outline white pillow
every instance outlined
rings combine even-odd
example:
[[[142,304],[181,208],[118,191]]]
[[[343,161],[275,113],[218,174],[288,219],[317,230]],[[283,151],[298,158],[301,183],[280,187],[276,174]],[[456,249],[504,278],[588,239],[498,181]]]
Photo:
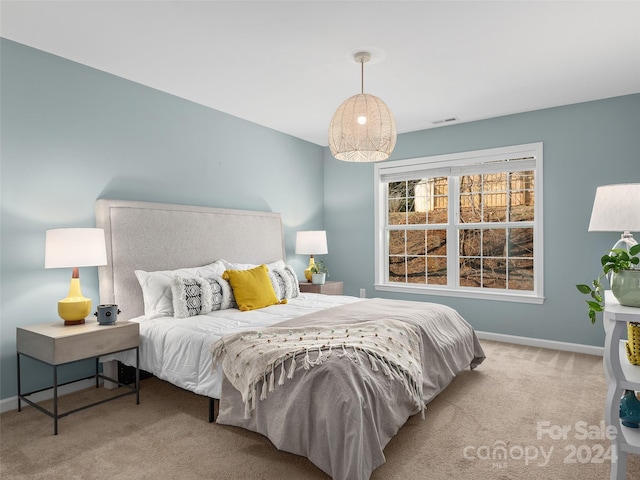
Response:
[[[261,264],[249,264],[235,263],[229,262],[223,259],[219,261],[224,265],[225,269],[232,270],[247,270],[252,269],[259,266]],[[284,268],[286,263],[282,260],[277,260],[277,261],[265,264],[270,271],[276,268]]]
[[[141,270],[137,270],[134,272],[142,289],[143,295],[145,316],[151,319],[166,316],[173,316],[174,312],[173,307],[173,299],[171,289],[171,280],[175,274],[186,278],[198,276],[206,278],[215,275],[222,275],[225,269],[224,265],[219,260],[205,266],[153,272],[148,272]]]

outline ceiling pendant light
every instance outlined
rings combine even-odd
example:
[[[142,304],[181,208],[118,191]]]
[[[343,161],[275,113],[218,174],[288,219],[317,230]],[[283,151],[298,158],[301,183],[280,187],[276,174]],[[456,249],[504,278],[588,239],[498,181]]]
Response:
[[[331,153],[336,159],[353,162],[368,162],[379,161],[387,159],[395,147],[397,136],[394,117],[388,106],[378,97],[368,94],[364,94],[364,64],[372,58],[368,52],[359,52],[354,55],[355,61],[361,64],[361,94],[354,95],[342,103],[334,114],[329,127],[329,135],[328,140]]]

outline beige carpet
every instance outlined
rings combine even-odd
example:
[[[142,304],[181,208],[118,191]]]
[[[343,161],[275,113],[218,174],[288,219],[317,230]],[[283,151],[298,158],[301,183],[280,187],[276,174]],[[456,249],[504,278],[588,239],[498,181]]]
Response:
[[[599,438],[584,438],[582,426],[592,429],[592,436],[598,436],[603,416],[606,389],[601,358],[591,356],[491,342],[483,342],[488,358],[477,370],[462,372],[444,392],[429,405],[426,418],[412,417],[385,449],[387,462],[373,473],[372,480],[448,479],[571,479],[592,480],[609,478],[610,461],[605,455],[609,450],[609,440]],[[328,479],[326,475],[304,458],[278,451],[262,436],[240,429],[207,423],[207,399],[152,378],[142,381],[141,404],[136,407],[134,396],[127,397],[73,414],[60,420],[58,436],[53,436],[53,420],[31,407],[3,414],[0,418],[0,479],[82,479],[262,479],[267,480]],[[104,393],[103,389],[90,389],[69,395],[61,401],[63,410]],[[629,456],[627,479],[640,479],[640,456]],[[560,432],[564,425],[567,435],[549,436]]]

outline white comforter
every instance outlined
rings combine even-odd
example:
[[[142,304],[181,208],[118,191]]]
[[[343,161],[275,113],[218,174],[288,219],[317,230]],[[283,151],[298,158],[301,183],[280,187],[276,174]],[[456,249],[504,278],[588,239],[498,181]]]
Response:
[[[213,398],[220,398],[222,379],[221,367],[212,373],[212,358],[209,348],[224,335],[250,329],[265,327],[290,319],[336,306],[362,301],[358,298],[346,296],[334,296],[306,293],[301,293],[298,297],[290,299],[286,305],[276,305],[257,310],[242,312],[236,309],[231,309],[216,311],[203,315],[180,319],[169,317],[150,319],[144,316],[130,319],[140,324],[140,368],[160,378],[187,390]],[[135,351],[128,351],[100,358],[102,362],[118,360],[130,366],[135,366]]]

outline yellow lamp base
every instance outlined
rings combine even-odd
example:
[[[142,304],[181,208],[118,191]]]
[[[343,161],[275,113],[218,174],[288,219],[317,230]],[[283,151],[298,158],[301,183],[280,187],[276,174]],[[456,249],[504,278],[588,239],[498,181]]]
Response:
[[[58,302],[58,313],[61,318],[65,320],[65,325],[75,325],[85,323],[85,318],[90,314],[92,303],[90,299],[83,296],[80,287],[79,278],[72,278],[70,286],[69,295]]]
[[[68,297],[58,302],[58,313],[61,318],[65,320],[65,325],[73,325],[85,323],[85,318],[90,314],[91,308],[91,300],[83,297],[76,297],[74,298]]]
[[[313,255],[311,255],[307,269],[304,270],[304,275],[308,282],[312,282],[312,275],[311,268],[315,263],[315,261]]]

